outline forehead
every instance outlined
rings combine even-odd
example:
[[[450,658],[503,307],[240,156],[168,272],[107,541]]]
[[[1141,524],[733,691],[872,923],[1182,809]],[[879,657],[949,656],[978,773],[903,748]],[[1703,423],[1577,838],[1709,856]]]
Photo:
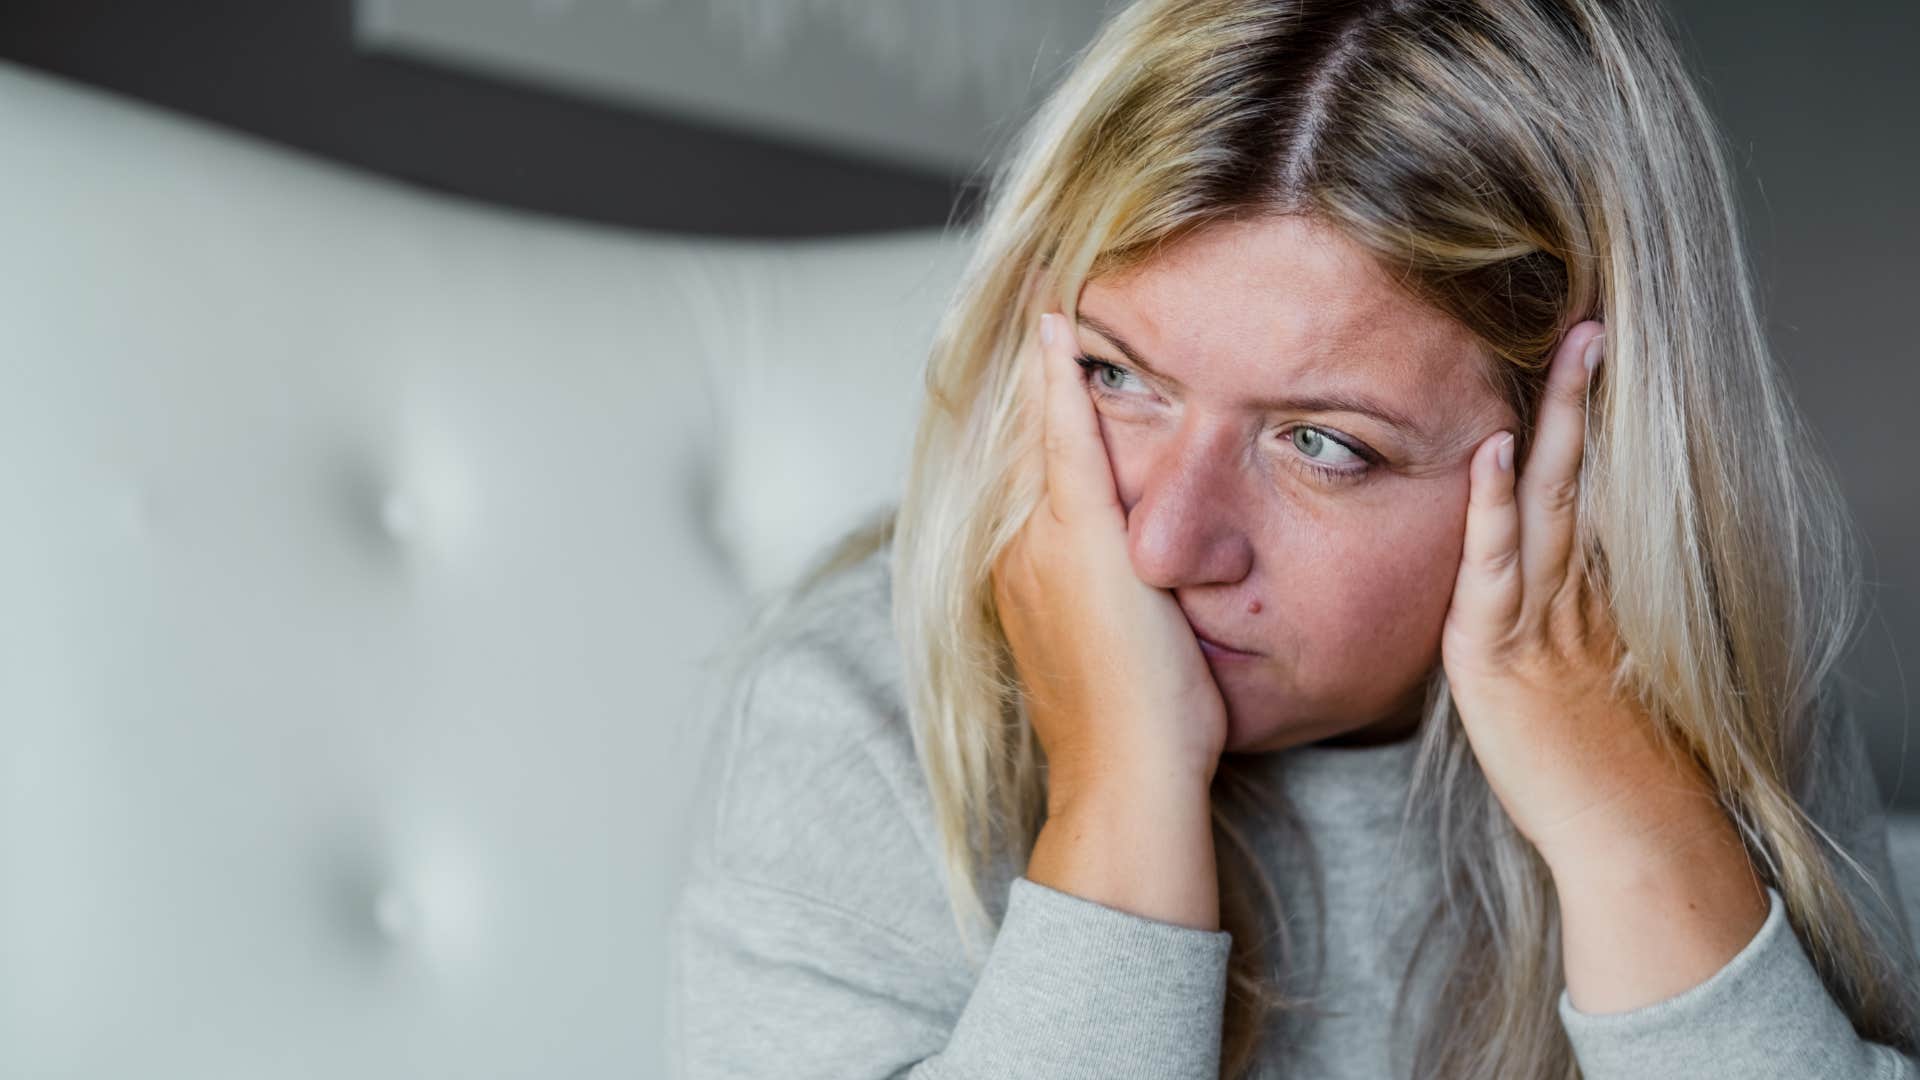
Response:
[[[1469,394],[1485,388],[1479,344],[1462,325],[1398,287],[1363,248],[1310,218],[1292,216],[1223,222],[1182,239],[1123,275],[1088,280],[1078,303],[1084,312],[1116,328],[1156,368],[1195,387],[1240,388],[1251,399],[1301,388],[1300,379],[1332,380],[1398,397],[1410,407],[1444,385]]]

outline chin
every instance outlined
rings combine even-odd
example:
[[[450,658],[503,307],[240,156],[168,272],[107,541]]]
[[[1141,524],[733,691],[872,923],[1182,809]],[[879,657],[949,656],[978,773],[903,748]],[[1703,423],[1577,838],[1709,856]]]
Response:
[[[1415,733],[1424,711],[1425,683],[1413,685],[1399,697],[1398,703],[1373,719],[1329,719],[1327,710],[1305,701],[1289,699],[1279,695],[1267,695],[1258,701],[1235,700],[1235,695],[1226,695],[1227,730],[1224,753],[1250,754],[1273,752],[1318,742],[1361,746],[1402,739]]]
[[[1280,703],[1265,703],[1259,708],[1238,707],[1231,701],[1227,701],[1227,733],[1224,752],[1245,754],[1276,751],[1322,739],[1338,733],[1302,715],[1302,711]]]

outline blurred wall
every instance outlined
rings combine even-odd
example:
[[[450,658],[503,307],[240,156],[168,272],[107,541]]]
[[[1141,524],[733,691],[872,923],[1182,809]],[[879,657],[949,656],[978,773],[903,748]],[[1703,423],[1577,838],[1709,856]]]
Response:
[[[362,166],[414,184],[513,207],[626,226],[699,234],[790,236],[865,232],[934,224],[971,213],[975,194],[962,178],[690,120],[669,111],[622,107],[355,49],[353,0],[170,0],[155,4],[86,0],[6,0],[0,3],[0,57],[137,97],[312,153]]]
[[[1920,733],[1916,732],[1914,695],[1920,692],[1920,426],[1920,345],[1899,314],[1920,295],[1920,206],[1914,174],[1920,167],[1920,63],[1920,4],[1904,0],[1811,4],[1795,0],[1682,0],[1674,4],[1705,79],[1709,100],[1738,150],[1744,215],[1771,341],[1819,435],[1838,472],[1868,549],[1870,619],[1845,666],[1855,680],[1857,710],[1867,719],[1882,793],[1900,805],[1920,809]]]
[[[354,51],[351,0],[267,4],[237,0],[174,0],[164,5],[112,4],[99,0],[15,0],[0,6],[0,56],[118,90],[300,148],[430,187],[512,206],[637,227],[733,235],[810,235],[935,225],[972,216],[979,193],[969,177],[931,173],[707,125],[661,111],[620,107]],[[1920,235],[1914,175],[1920,164],[1920,63],[1920,4],[1898,0],[1809,5],[1796,0],[1670,0],[1713,106],[1738,150],[1744,215],[1772,338],[1800,398],[1838,469],[1868,549],[1872,616],[1846,663],[1874,744],[1880,788],[1897,803],[1920,809],[1920,749],[1906,668],[1920,653],[1920,425],[1909,413],[1920,400],[1920,348],[1898,319],[1920,288],[1913,252]]]
[[[849,150],[874,159],[964,176],[995,156],[1001,141],[1054,82],[1070,53],[1090,41],[1106,18],[1106,0],[447,0],[356,0],[355,39],[369,51],[382,51],[617,103],[634,104],[713,124]]]

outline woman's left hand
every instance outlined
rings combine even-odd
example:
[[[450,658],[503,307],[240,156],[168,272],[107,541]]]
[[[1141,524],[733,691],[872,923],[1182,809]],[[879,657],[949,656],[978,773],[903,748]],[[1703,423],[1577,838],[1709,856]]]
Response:
[[[1584,358],[1604,348],[1604,325],[1589,319],[1566,332],[1551,363],[1532,451],[1516,484],[1511,433],[1498,433],[1481,442],[1470,460],[1471,485],[1461,564],[1442,636],[1443,662],[1461,721],[1483,772],[1514,824],[1557,870],[1562,863],[1592,858],[1621,840],[1662,826],[1651,795],[1690,789],[1697,805],[1705,774],[1662,752],[1649,716],[1637,703],[1613,692],[1611,682],[1620,649],[1606,596],[1587,579],[1577,539],[1576,521],[1590,369]]]

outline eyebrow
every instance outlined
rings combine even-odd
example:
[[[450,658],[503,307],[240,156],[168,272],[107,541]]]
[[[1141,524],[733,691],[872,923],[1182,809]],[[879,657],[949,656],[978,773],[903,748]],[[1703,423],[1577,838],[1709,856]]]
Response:
[[[1258,399],[1251,403],[1258,409],[1274,411],[1345,412],[1366,415],[1420,438],[1429,437],[1424,428],[1405,414],[1365,395],[1331,392],[1271,399]],[[1091,315],[1077,314],[1077,322],[1107,339],[1136,367],[1147,374],[1175,388],[1183,388],[1179,381],[1157,370],[1109,326]]]

